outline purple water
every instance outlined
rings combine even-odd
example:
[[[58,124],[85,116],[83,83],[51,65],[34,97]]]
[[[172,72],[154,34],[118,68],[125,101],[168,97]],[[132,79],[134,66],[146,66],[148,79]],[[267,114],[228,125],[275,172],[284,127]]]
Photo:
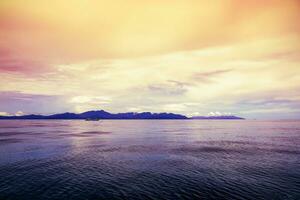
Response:
[[[73,120],[36,120],[10,121],[0,120],[0,199],[131,199],[300,199],[300,121],[255,121],[245,120],[227,121],[218,120],[214,121],[190,120],[105,120],[101,122]]]

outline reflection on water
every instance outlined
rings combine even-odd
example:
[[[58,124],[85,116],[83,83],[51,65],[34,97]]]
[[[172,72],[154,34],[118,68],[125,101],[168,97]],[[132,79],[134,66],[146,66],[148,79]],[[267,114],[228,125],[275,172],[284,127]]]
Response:
[[[93,122],[70,120],[40,120],[8,121],[0,120],[0,199],[131,199],[300,199],[300,121],[198,121],[194,120],[174,121],[151,120],[147,121],[139,120],[109,120],[98,122]]]

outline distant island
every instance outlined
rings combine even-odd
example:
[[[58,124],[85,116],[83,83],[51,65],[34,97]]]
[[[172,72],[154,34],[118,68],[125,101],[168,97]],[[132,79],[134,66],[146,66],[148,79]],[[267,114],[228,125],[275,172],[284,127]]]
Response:
[[[110,113],[103,110],[99,110],[95,111],[89,111],[81,113],[69,113],[69,112],[57,114],[49,115],[38,115],[30,114],[32,115],[12,116],[0,116],[0,120],[3,119],[37,119],[35,120],[42,119],[58,119],[56,120],[63,119],[68,120],[75,119],[81,120],[84,119],[181,119],[204,120],[214,120],[223,119],[236,120],[240,120],[244,119],[244,118],[233,116],[200,116],[188,117],[180,114],[168,113],[159,113],[143,112],[139,113],[135,112],[119,113]]]

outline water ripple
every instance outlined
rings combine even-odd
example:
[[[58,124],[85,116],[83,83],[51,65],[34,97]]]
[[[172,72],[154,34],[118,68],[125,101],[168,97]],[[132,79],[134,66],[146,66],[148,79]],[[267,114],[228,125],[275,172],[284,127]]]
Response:
[[[61,121],[46,120],[38,122],[0,122],[0,194],[0,199],[21,200],[29,199],[33,200],[62,199],[84,200],[89,199],[150,199],[154,200],[169,199],[232,199],[250,200],[255,199],[300,199],[300,162],[299,155],[300,139],[299,130],[300,126],[296,123],[265,122],[255,121],[229,122],[219,121],[213,122],[181,121],[104,121],[100,124],[88,124],[83,121]],[[11,127],[7,132],[6,127]]]

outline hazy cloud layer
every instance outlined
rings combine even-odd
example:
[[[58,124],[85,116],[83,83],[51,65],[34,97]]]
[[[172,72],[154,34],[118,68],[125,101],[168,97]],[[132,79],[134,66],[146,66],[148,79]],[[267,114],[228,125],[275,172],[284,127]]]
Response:
[[[299,27],[300,10],[299,1],[293,0],[242,1],[237,0],[219,1],[142,1],[86,1],[80,0],[68,1],[2,0],[0,6],[0,114],[14,114],[20,111],[27,113],[48,113],[68,111],[80,112],[92,109],[105,109],[112,112],[133,111],[174,112],[190,115],[206,115],[210,113],[230,113],[252,118],[299,118],[300,82],[300,31]]]

